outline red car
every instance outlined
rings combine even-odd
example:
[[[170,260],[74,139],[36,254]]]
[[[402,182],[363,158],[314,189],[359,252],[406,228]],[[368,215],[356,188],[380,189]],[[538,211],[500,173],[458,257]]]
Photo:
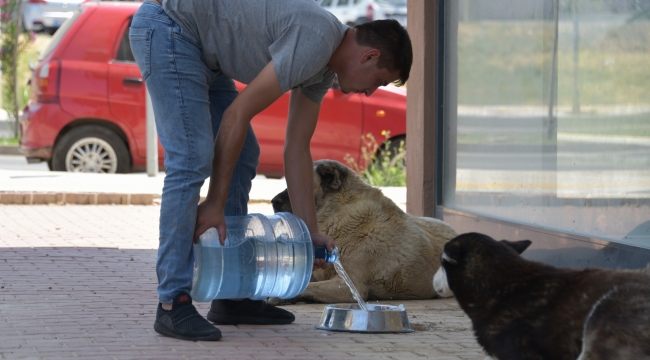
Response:
[[[47,161],[51,170],[63,171],[116,172],[143,171],[146,165],[146,138],[145,87],[130,49],[128,34],[129,22],[141,3],[117,2],[85,2],[75,13],[52,37],[51,42],[41,54],[32,74],[30,100],[21,119],[21,150],[29,162]],[[330,89],[323,102],[317,127],[311,143],[313,160],[328,158],[343,162],[348,153],[360,164],[362,136],[371,132],[377,140],[383,140],[382,131],[388,129],[395,144],[404,139],[406,130],[406,90],[390,86],[378,89],[370,98],[357,94],[344,94],[335,88]],[[261,155],[258,173],[270,177],[283,177],[283,150],[288,108],[289,94],[285,95],[251,121],[261,147]],[[163,150],[159,143],[160,165],[163,166]],[[240,90],[246,85],[236,83]]]

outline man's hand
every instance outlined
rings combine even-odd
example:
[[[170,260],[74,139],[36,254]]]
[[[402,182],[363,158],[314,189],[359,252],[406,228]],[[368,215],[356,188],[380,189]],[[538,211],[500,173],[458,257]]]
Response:
[[[224,209],[214,203],[205,201],[198,205],[197,212],[197,216],[193,241],[196,244],[200,235],[201,235],[210,228],[213,227],[217,229],[219,234],[219,240],[222,246],[225,245],[226,233],[226,224],[224,214]]]
[[[319,246],[325,246],[329,252],[332,252],[335,246],[333,239],[330,237],[322,234],[316,233],[312,233],[311,237],[314,247]],[[315,259],[314,264],[314,269],[325,269],[327,262],[323,259]]]

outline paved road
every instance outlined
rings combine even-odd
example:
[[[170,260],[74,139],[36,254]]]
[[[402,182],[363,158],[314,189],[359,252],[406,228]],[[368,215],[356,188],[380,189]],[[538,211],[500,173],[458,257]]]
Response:
[[[47,164],[45,162],[41,162],[32,164],[27,163],[26,158],[20,155],[0,155],[0,170],[10,170],[33,171],[49,171]]]
[[[4,110],[0,110],[0,138],[5,137],[5,138],[12,137],[14,136],[14,132],[12,127],[13,125],[6,121],[6,114]]]
[[[394,305],[404,304],[409,316],[409,323],[418,331],[408,334],[367,334],[328,332],[315,329],[323,310],[324,304],[300,304],[285,307],[296,314],[295,324],[280,326],[219,326],[225,336],[220,342],[188,342],[160,336],[152,329],[157,302],[155,269],[159,206],[0,206],[0,339],[0,359],[180,359],[302,359],[396,359],[480,360],[485,356],[473,337],[470,321],[459,308],[454,299],[382,302]],[[266,213],[269,204],[252,204],[252,211]],[[197,306],[201,314],[207,313],[209,304],[201,303]]]

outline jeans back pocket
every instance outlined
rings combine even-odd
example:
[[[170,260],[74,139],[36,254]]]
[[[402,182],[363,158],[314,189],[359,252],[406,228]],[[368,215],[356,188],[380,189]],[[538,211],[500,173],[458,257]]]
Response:
[[[153,28],[132,28],[129,29],[129,39],[132,51],[136,62],[141,72],[143,79],[146,80],[151,72],[151,43]]]

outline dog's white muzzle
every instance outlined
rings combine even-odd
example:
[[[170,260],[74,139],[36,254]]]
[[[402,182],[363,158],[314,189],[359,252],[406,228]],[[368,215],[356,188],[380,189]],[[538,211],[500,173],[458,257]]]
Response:
[[[433,281],[433,286],[435,291],[442,297],[449,297],[453,296],[453,292],[451,290],[448,285],[446,273],[444,267],[441,266],[434,276]]]

